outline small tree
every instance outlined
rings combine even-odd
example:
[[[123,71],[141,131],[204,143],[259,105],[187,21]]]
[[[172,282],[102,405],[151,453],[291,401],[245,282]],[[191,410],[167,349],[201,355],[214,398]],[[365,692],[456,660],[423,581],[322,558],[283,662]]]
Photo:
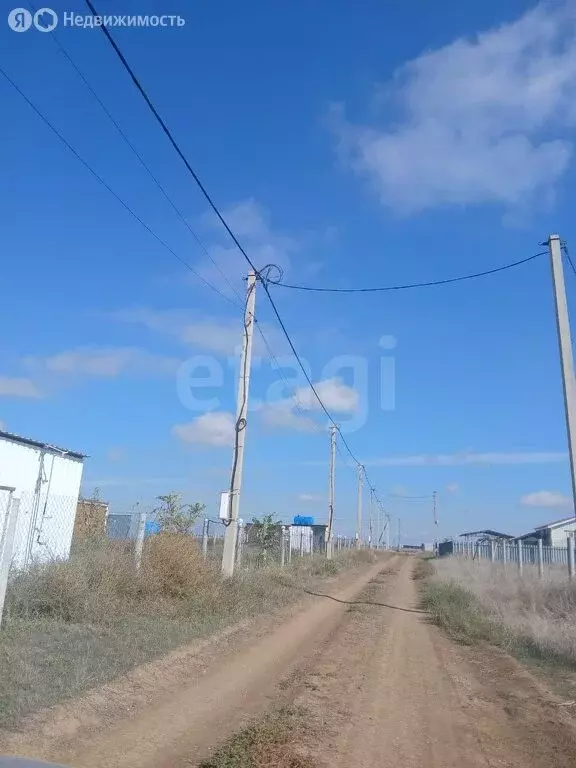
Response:
[[[161,532],[184,534],[189,533],[206,507],[204,504],[197,502],[190,504],[182,504],[182,494],[174,492],[158,496],[157,501],[161,503],[153,511],[160,526]]]
[[[280,530],[281,522],[274,519],[273,514],[263,516],[261,519],[255,518],[252,520],[254,535],[259,545],[258,561],[264,566],[268,565],[269,554],[273,547],[278,544],[280,536]]]

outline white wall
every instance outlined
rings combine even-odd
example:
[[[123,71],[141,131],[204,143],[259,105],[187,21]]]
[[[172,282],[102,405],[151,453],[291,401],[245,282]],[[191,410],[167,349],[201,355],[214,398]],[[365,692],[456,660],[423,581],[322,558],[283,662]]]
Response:
[[[290,526],[290,547],[293,552],[311,553],[313,546],[313,528],[306,526]]]
[[[14,565],[22,567],[32,561],[68,557],[70,549],[84,462],[50,450],[25,445],[0,437],[0,485],[15,487],[14,497],[21,499],[14,548]]]
[[[567,547],[567,534],[576,531],[576,519],[575,521],[564,524],[555,528],[550,529],[551,541],[551,546],[560,546]]]

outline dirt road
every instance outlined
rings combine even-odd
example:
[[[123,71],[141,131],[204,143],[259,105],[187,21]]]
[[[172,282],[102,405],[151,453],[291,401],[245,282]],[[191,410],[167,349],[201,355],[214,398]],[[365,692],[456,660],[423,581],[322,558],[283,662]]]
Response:
[[[399,556],[357,575],[338,591],[322,597],[259,637],[247,633],[240,646],[216,658],[185,684],[110,728],[57,739],[36,740],[35,755],[82,768],[181,768],[194,766],[251,717],[264,712],[274,703],[299,703],[309,714],[313,739],[304,734],[295,735],[312,764],[337,768],[497,768],[574,768],[576,764],[576,730],[565,709],[509,658],[495,651],[456,646],[444,637],[417,609],[416,587],[412,577],[414,558]]]

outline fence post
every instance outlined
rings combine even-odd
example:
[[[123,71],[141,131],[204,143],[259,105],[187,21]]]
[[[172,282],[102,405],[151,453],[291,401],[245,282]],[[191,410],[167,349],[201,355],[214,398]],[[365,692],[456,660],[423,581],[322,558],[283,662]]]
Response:
[[[569,533],[567,536],[567,545],[568,563],[569,579],[572,580],[574,579],[574,548],[572,540],[572,537]]]
[[[494,540],[490,540],[490,559],[493,564],[495,560],[495,545]]]
[[[538,572],[539,578],[543,578],[543,567],[544,563],[543,556],[543,543],[542,539],[538,539],[537,546],[537,556]]]
[[[504,564],[506,564],[508,560],[508,543],[505,539],[502,543],[502,559]]]
[[[204,559],[207,559],[208,551],[208,547],[209,529],[210,521],[206,517],[203,522],[202,537],[202,554]]]
[[[523,551],[522,540],[519,539],[517,542],[518,560],[518,571],[520,575],[522,575],[523,569]]]
[[[1,625],[7,588],[9,573],[12,560],[14,542],[19,509],[20,500],[13,498],[11,490],[6,512],[6,518],[2,540],[2,546],[0,552],[0,625]]]
[[[140,570],[142,558],[144,544],[146,520],[147,515],[145,511],[140,511],[138,519],[138,523],[135,547],[135,564],[136,570]]]

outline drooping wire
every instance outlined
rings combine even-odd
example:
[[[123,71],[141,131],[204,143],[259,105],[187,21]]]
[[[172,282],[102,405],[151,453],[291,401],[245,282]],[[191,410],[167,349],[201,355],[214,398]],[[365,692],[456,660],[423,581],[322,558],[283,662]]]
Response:
[[[561,245],[562,250],[564,253],[574,274],[576,275],[576,268],[572,259],[570,255],[567,243],[564,241]]]
[[[281,282],[274,282],[273,284],[279,287],[295,290],[314,292],[335,293],[354,293],[383,292],[405,290],[418,288],[438,286],[470,280],[502,272],[527,263],[545,254],[545,252],[540,252],[526,258],[491,269],[480,272],[444,279],[425,282],[421,282],[389,286],[373,287],[341,288],[306,286],[289,284]]]
[[[108,40],[134,84],[142,96],[176,152],[184,163],[206,200],[251,268],[256,272],[258,271],[220,211],[213,199],[188,161],[172,133],[154,105],[120,49],[111,35],[106,25],[102,24],[100,28]],[[93,16],[100,16],[90,0],[85,1]]]
[[[251,268],[261,280],[261,274],[246,252],[197,174],[192,167],[169,128],[155,107],[147,93],[106,26],[102,24],[100,28],[115,52],[136,87],[173,147],[191,175],[207,202],[222,224],[238,249]],[[261,281],[279,323],[296,359],[318,402],[332,424],[338,429],[343,443],[356,464],[360,463],[356,458],[332,417],[326,408],[306,371],[273,301],[267,286],[268,281]],[[91,0],[84,0],[93,16],[100,16]]]
[[[94,98],[138,161],[175,212],[178,217],[194,238],[204,256],[209,259],[239,300],[243,302],[243,298],[205,246],[180,209],[174,202],[165,188],[114,117],[111,113],[67,50],[63,45],[53,30],[51,36],[56,45],[77,74],[84,85]],[[30,3],[31,9],[36,10],[34,4]],[[238,306],[242,306],[241,302]]]
[[[235,307],[236,303],[203,277],[160,236],[133,210],[75,149],[53,124],[40,110],[7,73],[0,66],[0,73],[36,114],[58,138],[64,145],[91,174],[122,206],[131,216],[173,256],[205,285]]]

